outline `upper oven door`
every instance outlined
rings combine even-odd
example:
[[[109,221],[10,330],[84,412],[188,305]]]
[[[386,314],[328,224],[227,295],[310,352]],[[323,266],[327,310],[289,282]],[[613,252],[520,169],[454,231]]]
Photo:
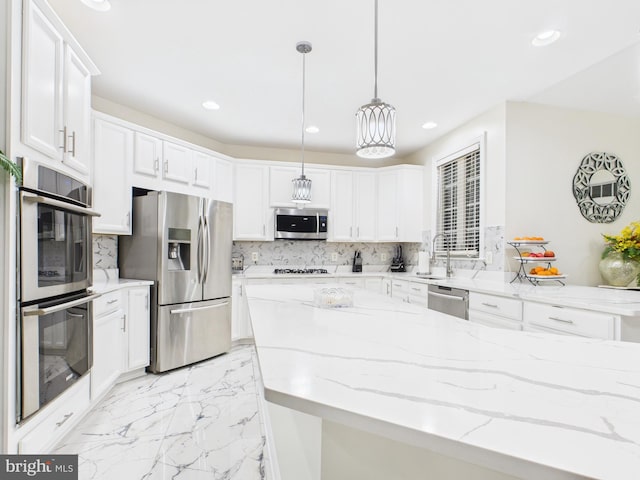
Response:
[[[27,302],[82,290],[90,286],[90,271],[92,267],[91,218],[95,213],[90,209],[36,193],[22,190],[20,194],[21,224],[21,301]]]

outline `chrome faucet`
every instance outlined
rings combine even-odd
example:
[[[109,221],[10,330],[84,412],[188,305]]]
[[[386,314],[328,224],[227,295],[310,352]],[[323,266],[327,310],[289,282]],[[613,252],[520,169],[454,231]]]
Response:
[[[436,239],[439,237],[443,237],[445,241],[446,249],[446,277],[449,278],[453,276],[453,270],[451,266],[450,259],[450,238],[447,234],[439,233],[434,236],[432,241],[432,245],[431,264],[435,263],[435,259]]]

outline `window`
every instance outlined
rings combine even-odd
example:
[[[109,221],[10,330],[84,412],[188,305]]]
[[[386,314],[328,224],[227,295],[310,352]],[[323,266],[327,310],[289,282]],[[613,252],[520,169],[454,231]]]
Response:
[[[481,249],[481,189],[482,141],[478,140],[470,146],[437,162],[436,167],[437,200],[436,207],[436,234],[444,234],[450,242],[451,255],[479,258]],[[442,253],[447,250],[447,241],[440,235],[436,240],[435,246],[436,252]]]

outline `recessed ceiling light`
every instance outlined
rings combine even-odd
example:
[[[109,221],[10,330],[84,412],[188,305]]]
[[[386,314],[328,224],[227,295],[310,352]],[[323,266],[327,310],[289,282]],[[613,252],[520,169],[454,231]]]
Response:
[[[307,127],[306,127],[305,131],[312,134],[317,133],[319,132],[319,128],[317,126],[311,125]]]
[[[436,122],[430,121],[425,123],[422,126],[423,129],[433,129],[437,127],[438,126]]]
[[[551,44],[558,40],[561,35],[560,31],[554,30],[550,30],[541,33],[534,37],[531,42],[533,46],[546,46]]]
[[[220,106],[214,101],[209,100],[202,103],[203,108],[207,109],[208,110],[216,110],[220,109]]]
[[[110,1],[108,0],[81,0],[84,4],[93,9],[99,11],[106,11],[110,10],[111,6]]]

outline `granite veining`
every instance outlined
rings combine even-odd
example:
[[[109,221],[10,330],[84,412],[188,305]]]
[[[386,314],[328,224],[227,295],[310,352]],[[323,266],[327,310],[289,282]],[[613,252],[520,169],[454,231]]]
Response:
[[[263,412],[260,406],[257,371],[254,367],[255,352],[252,346],[237,346],[228,353],[197,364],[160,375],[149,374],[117,385],[107,395],[54,450],[53,454],[79,454],[79,478],[84,480],[141,479],[178,479],[261,480],[269,478],[270,469],[265,439]]]
[[[636,479],[640,468],[640,345],[636,344],[489,328],[361,290],[356,291],[353,308],[325,309],[313,307],[313,286],[247,285],[246,290],[256,346],[267,400],[292,408],[464,460],[469,458],[487,467],[528,479],[557,478]]]
[[[117,262],[117,235],[101,235],[95,234],[92,236],[93,258],[93,269],[113,269],[118,267]]]

